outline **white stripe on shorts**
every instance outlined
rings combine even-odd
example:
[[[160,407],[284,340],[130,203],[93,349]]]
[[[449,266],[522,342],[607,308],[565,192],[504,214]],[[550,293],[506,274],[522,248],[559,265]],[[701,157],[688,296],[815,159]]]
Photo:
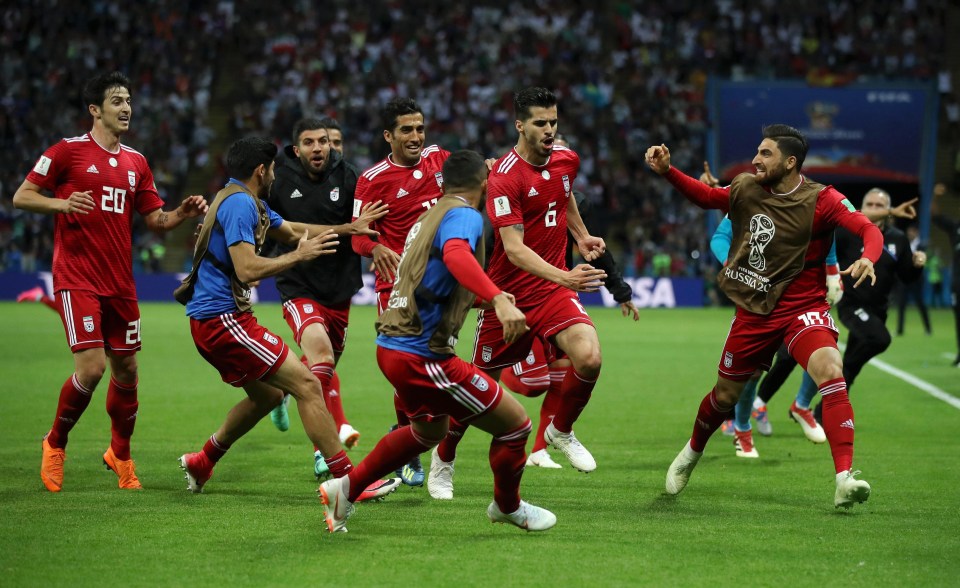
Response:
[[[275,364],[278,358],[277,354],[272,352],[250,336],[242,327],[230,313],[220,315],[221,321],[227,328],[236,340],[267,364],[271,366]]]

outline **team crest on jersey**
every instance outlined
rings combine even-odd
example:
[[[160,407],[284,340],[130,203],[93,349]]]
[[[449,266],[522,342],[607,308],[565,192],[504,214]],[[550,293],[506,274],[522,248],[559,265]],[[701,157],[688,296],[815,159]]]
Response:
[[[471,384],[479,391],[484,392],[489,389],[489,385],[485,378],[475,373],[471,380]]]
[[[438,188],[442,188],[443,186],[443,177],[442,172],[436,172],[435,175],[435,180],[438,186]]]
[[[313,304],[305,304],[304,303],[303,308],[304,313],[309,314],[313,313],[314,309],[314,308]]]
[[[136,184],[136,173],[133,171],[128,171],[128,181],[131,188],[131,189],[135,188]]]
[[[268,332],[263,333],[263,339],[273,345],[277,345],[278,344],[278,340],[275,336]]]
[[[88,334],[94,331],[94,324],[92,316],[84,316],[82,320],[83,321],[84,329]]]
[[[731,368],[733,364],[734,358],[731,352],[728,351],[724,353],[723,364],[725,368]]]
[[[562,178],[562,182],[564,187],[564,191],[568,193],[570,192],[570,182],[569,175],[563,175]]]
[[[492,348],[488,346],[483,346],[482,349],[481,356],[484,362],[489,362],[492,358]]]
[[[524,362],[531,366],[535,364],[536,358],[534,352],[531,350]]]
[[[334,189],[330,191],[330,199],[332,202],[336,202],[339,200],[340,194],[339,186],[334,188]]]

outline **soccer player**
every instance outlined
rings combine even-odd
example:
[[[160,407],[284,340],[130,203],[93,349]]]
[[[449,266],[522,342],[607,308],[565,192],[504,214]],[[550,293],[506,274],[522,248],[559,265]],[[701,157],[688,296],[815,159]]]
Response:
[[[765,402],[758,407],[756,393],[762,371],[757,370],[746,382],[735,407],[734,418],[724,422],[721,429],[724,434],[732,435],[736,456],[746,458],[758,458],[759,454],[754,444],[750,419],[752,415],[758,422],[758,430],[764,435],[772,434],[772,429],[767,418]],[[789,417],[799,423],[806,437],[814,443],[822,443],[826,441],[825,433],[813,416],[808,403],[800,407],[795,403],[788,411]],[[830,249],[825,259],[827,301],[830,306],[834,306],[843,293],[839,280],[840,272],[835,249],[835,243],[831,243]],[[732,225],[729,217],[725,216],[712,237],[710,244],[711,250],[722,265],[726,265],[729,255],[730,244],[732,240]],[[794,366],[796,363],[786,350],[786,346],[782,344],[776,355],[777,361],[791,361]],[[810,377],[804,371],[804,387]],[[781,353],[786,355],[786,360],[781,360]]]
[[[344,476],[353,466],[342,448],[333,420],[326,408],[320,381],[301,363],[280,338],[258,324],[251,310],[249,284],[334,251],[338,234],[370,233],[367,226],[379,212],[375,202],[365,207],[356,222],[331,227],[285,221],[264,202],[273,181],[277,146],[262,137],[248,137],[231,144],[226,160],[230,181],[216,196],[204,220],[195,251],[193,269],[176,293],[177,300],[185,304],[195,345],[202,356],[219,371],[224,382],[243,389],[247,396],[231,409],[223,425],[208,439],[200,452],[183,454],[179,460],[191,491],[199,494],[213,473],[213,468],[229,448],[281,402],[284,392],[294,396],[306,435],[324,454],[327,466],[334,476]],[[272,259],[258,255],[267,235],[278,241],[297,245],[293,250]],[[400,480],[381,481],[363,491],[367,499],[377,498],[395,490]]]
[[[558,470],[562,466],[553,460],[547,450],[547,444],[543,436],[546,428],[553,419],[560,400],[560,389],[570,365],[569,359],[546,358],[543,343],[535,339],[526,358],[500,373],[501,383],[514,392],[529,397],[544,396],[541,406],[538,427],[526,465]],[[606,250],[591,264],[606,272],[607,276],[604,280],[604,285],[619,305],[623,315],[639,322],[639,313],[632,300],[633,295],[632,288],[624,280],[611,253]],[[579,190],[572,190],[581,217],[588,228],[589,211],[591,207],[589,200]],[[573,265],[572,251],[576,241],[568,230],[568,243],[565,254],[565,261],[567,268]],[[564,136],[557,132],[553,143],[562,147],[570,147]],[[490,249],[493,242],[491,232]]]
[[[346,531],[345,523],[359,494],[357,490],[433,447],[445,437],[450,418],[479,427],[492,435],[489,458],[494,477],[494,499],[486,510],[491,522],[508,523],[529,531],[543,531],[555,525],[557,519],[551,512],[523,501],[519,489],[525,461],[525,444],[532,425],[522,406],[510,395],[502,392],[496,381],[455,355],[455,344],[467,312],[477,299],[491,305],[503,327],[505,342],[510,343],[523,336],[527,329],[523,313],[513,304],[513,297],[496,286],[482,271],[484,255],[482,208],[487,186],[487,166],[479,154],[461,150],[449,156],[443,166],[444,196],[411,227],[390,295],[377,323],[377,363],[392,385],[411,424],[399,427],[382,438],[370,454],[345,477],[325,482],[319,487],[330,532]]]
[[[880,231],[835,189],[814,182],[800,174],[807,150],[806,138],[793,127],[778,124],[766,126],[753,163],[756,174],[739,174],[728,188],[711,188],[670,166],[670,153],[665,145],[649,147],[645,157],[650,169],[663,176],[695,205],[729,212],[733,233],[730,258],[718,277],[718,285],[738,307],[721,356],[716,385],[700,404],[691,438],[673,462],[666,475],[666,491],[676,495],[684,489],[712,434],[733,410],[745,383],[758,368],[766,367],[782,341],[816,383],[825,403],[824,426],[833,456],[836,473],[835,507],[848,507],[868,499],[871,487],[852,470],[854,431],[854,418],[843,378],[841,356],[836,346],[837,332],[827,305],[823,263],[834,227],[843,226],[864,242],[863,255],[841,272],[855,278],[854,288],[868,279],[875,283],[874,263],[879,257],[883,243]]]
[[[515,148],[495,162],[489,181],[487,211],[495,232],[494,248],[487,271],[492,281],[516,295],[517,305],[525,314],[531,330],[515,342],[504,342],[503,326],[494,314],[481,310],[478,314],[478,330],[472,362],[497,381],[502,368],[511,366],[527,357],[534,339],[539,337],[550,357],[555,347],[573,363],[564,376],[555,417],[543,433],[547,443],[559,449],[577,470],[590,473],[597,467],[593,456],[576,438],[572,427],[588,402],[601,370],[601,351],[596,331],[576,292],[598,290],[607,274],[584,263],[568,271],[565,262],[568,226],[576,241],[581,254],[588,262],[598,258],[605,248],[603,240],[590,235],[583,223],[571,192],[579,167],[579,156],[568,148],[555,145],[558,120],[557,96],[545,88],[529,87],[514,96],[515,124],[519,137]],[[456,446],[465,430],[452,428],[447,437],[433,452],[428,490],[435,499],[453,499],[452,477]]]
[[[13,197],[14,207],[33,212],[55,215],[53,278],[56,303],[74,359],[75,372],[62,385],[53,425],[42,441],[41,480],[50,492],[62,491],[68,435],[88,406],[109,362],[111,374],[105,406],[111,419],[111,443],[103,457],[104,464],[118,475],[120,489],[141,489],[130,452],[130,442],[136,422],[138,407],[138,368],[135,353],[141,348],[140,317],[132,271],[132,227],[134,211],[142,215],[148,229],[165,232],[206,211],[206,201],[200,196],[189,196],[173,211],[163,211],[150,167],[143,155],[119,141],[128,130],[133,112],[129,80],[119,72],[98,75],[85,82],[83,100],[94,122],[90,132],[78,137],[66,138],[46,150]]]
[[[390,213],[376,221],[371,227],[380,233],[377,242],[364,234],[352,237],[352,250],[365,257],[372,257],[376,281],[375,288],[378,298],[378,312],[383,312],[392,287],[396,270],[408,231],[422,213],[435,204],[442,195],[442,164],[450,154],[436,145],[424,146],[426,139],[423,111],[415,101],[409,98],[396,98],[389,101],[380,112],[384,139],[390,146],[391,152],[385,159],[363,172],[358,181],[354,202],[354,217],[358,216],[362,206],[374,200],[381,201],[389,207]],[[412,486],[423,486],[425,473],[418,455],[397,472],[405,484]],[[398,427],[409,423],[396,395],[395,407]]]
[[[891,343],[891,336],[885,325],[889,303],[890,293],[898,280],[906,284],[921,278],[927,255],[922,251],[912,251],[907,236],[887,221],[891,207],[890,195],[884,190],[873,188],[865,194],[861,208],[866,216],[877,219],[874,223],[882,233],[885,247],[875,265],[876,283],[872,288],[853,289],[851,277],[844,276],[845,294],[838,304],[839,319],[848,329],[847,345],[843,355],[843,376],[849,389],[866,363],[887,349]],[[860,254],[862,243],[847,231],[838,230],[836,234],[838,257],[841,264],[852,263]],[[822,403],[815,409],[815,416],[822,421]],[[804,397],[799,400],[809,405],[810,398]]]
[[[352,296],[362,287],[360,259],[351,247],[343,246],[335,252],[294,266],[277,275],[276,284],[283,301],[283,315],[304,355],[308,367],[321,383],[327,408],[336,424],[341,442],[350,450],[357,444],[360,434],[349,423],[343,410],[341,388],[335,368],[344,349]],[[320,119],[308,118],[299,120],[293,127],[293,144],[286,147],[276,158],[274,179],[267,202],[281,217],[292,221],[323,225],[347,224],[351,221],[354,196],[359,170],[343,160],[339,152],[331,148],[328,131]],[[288,395],[283,402],[271,412],[272,421],[282,432],[289,428]],[[314,450],[314,473],[321,477],[329,471],[318,447]],[[293,246],[278,244],[274,253],[282,254],[290,251]]]

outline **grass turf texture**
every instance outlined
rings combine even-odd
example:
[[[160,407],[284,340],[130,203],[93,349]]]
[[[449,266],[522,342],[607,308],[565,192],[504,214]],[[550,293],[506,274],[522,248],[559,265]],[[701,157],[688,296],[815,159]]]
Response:
[[[873,486],[871,501],[848,512],[833,509],[834,476],[828,447],[809,444],[786,413],[800,378],[796,372],[770,406],[774,437],[756,437],[760,460],[737,459],[729,437],[715,435],[685,491],[677,498],[663,494],[665,470],[688,437],[698,402],[711,386],[731,313],[730,309],[644,310],[639,324],[630,323],[612,309],[590,309],[603,344],[604,368],[599,387],[575,430],[600,464],[590,476],[574,471],[559,452],[552,451],[563,470],[527,469],[522,486],[523,497],[558,514],[556,528],[534,535],[486,521],[485,510],[493,495],[486,434],[472,429],[459,449],[453,502],[433,501],[424,489],[402,488],[381,504],[359,505],[346,535],[327,534],[312,474],[312,451],[293,409],[291,431],[280,434],[266,419],[226,455],[202,495],[190,494],[175,461],[182,453],[198,450],[242,393],[223,384],[195,350],[180,305],[143,304],[139,422],[132,446],[144,492],[121,491],[100,462],[111,436],[104,405],[106,378],[69,441],[63,493],[46,493],[38,476],[41,435],[49,428],[59,389],[72,367],[59,319],[41,305],[0,303],[0,353],[4,384],[0,441],[0,571],[5,586],[56,585],[296,585],[331,582],[348,586],[407,583],[509,586],[601,585],[712,586],[739,578],[748,584],[805,586],[950,585],[960,573],[960,469],[955,466],[960,411],[869,365],[861,374],[852,393],[857,419],[856,466]],[[371,307],[354,307],[348,348],[340,364],[346,414],[363,436],[351,456],[356,464],[394,421],[391,392],[375,364]],[[944,355],[955,353],[951,315],[941,309],[933,312],[934,336],[924,337],[915,313],[883,359],[957,396],[960,373]],[[291,342],[278,305],[259,305],[260,321]],[[467,355],[474,323],[467,319],[460,355]],[[536,423],[539,401],[520,398]]]

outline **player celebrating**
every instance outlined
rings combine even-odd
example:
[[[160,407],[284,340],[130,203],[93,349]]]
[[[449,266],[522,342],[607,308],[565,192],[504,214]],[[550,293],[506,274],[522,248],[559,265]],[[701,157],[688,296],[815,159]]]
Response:
[[[525,460],[525,445],[532,424],[520,404],[480,370],[455,356],[456,341],[466,313],[478,298],[491,304],[502,325],[506,342],[513,342],[527,331],[523,314],[513,304],[511,295],[502,291],[483,273],[483,220],[478,211],[486,194],[487,167],[480,155],[471,151],[457,151],[444,162],[444,196],[414,224],[409,233],[392,292],[378,322],[378,365],[394,387],[411,424],[391,431],[357,467],[345,477],[323,483],[320,490],[330,532],[346,531],[345,524],[359,495],[357,490],[438,443],[446,434],[450,417],[475,425],[494,436],[490,446],[490,465],[494,475],[494,500],[486,511],[491,522],[509,523],[529,531],[543,531],[555,525],[557,519],[551,512],[520,500],[519,487]]]
[[[390,145],[391,153],[382,161],[362,173],[358,181],[354,203],[354,217],[358,216],[363,206],[375,200],[381,201],[389,207],[390,213],[376,221],[371,227],[380,233],[378,242],[365,235],[354,236],[352,240],[353,250],[360,255],[373,258],[376,281],[375,288],[378,298],[378,312],[382,313],[391,290],[407,233],[420,215],[434,205],[442,195],[442,164],[450,154],[436,145],[425,147],[425,126],[422,108],[411,98],[396,98],[387,103],[381,113],[384,140]],[[419,455],[397,472],[405,484],[412,486],[423,486],[424,474]],[[399,426],[410,424],[395,395],[395,407]]]
[[[120,142],[121,136],[129,130],[132,108],[129,80],[118,71],[89,79],[83,90],[83,99],[93,120],[92,131],[82,136],[64,139],[46,150],[15,194],[12,202],[16,208],[38,213],[55,214],[53,278],[56,303],[74,359],[75,371],[62,386],[53,426],[42,442],[41,480],[50,492],[62,491],[68,434],[86,409],[109,361],[111,374],[105,407],[111,419],[111,444],[103,456],[104,464],[118,475],[120,489],[141,489],[130,452],[130,441],[135,426],[138,407],[138,373],[135,353],[141,348],[140,317],[132,271],[132,227],[134,210],[142,215],[149,230],[167,231],[206,211],[206,201],[200,196],[188,196],[175,211],[165,212],[155,187],[153,175],[143,155]],[[53,198],[46,197],[41,191],[53,192]]]
[[[554,144],[558,120],[556,96],[547,89],[532,86],[515,94],[515,126],[519,135],[517,146],[494,164],[490,179],[487,211],[495,232],[494,250],[487,270],[491,280],[516,295],[517,306],[525,313],[531,330],[515,342],[505,344],[500,320],[486,311],[478,312],[478,330],[472,362],[498,380],[500,370],[527,358],[534,337],[542,340],[549,358],[555,346],[573,362],[563,381],[556,415],[543,434],[548,443],[558,448],[578,471],[591,472],[597,467],[594,458],[573,434],[573,425],[586,405],[602,368],[598,334],[575,292],[597,290],[607,274],[584,263],[568,271],[565,262],[568,226],[585,260],[594,261],[605,249],[603,240],[588,234],[571,193],[579,166],[579,157],[572,150]],[[451,429],[446,439],[434,450],[428,489],[434,498],[451,499],[454,452],[464,430]]]
[[[177,300],[185,304],[193,338],[200,354],[219,371],[224,382],[243,388],[247,396],[228,413],[226,421],[207,441],[200,452],[181,455],[180,462],[190,490],[198,494],[213,474],[213,468],[229,448],[281,402],[284,392],[295,397],[303,426],[310,440],[322,450],[333,476],[343,476],[352,468],[324,402],[319,380],[297,359],[280,338],[258,324],[251,310],[249,283],[283,272],[297,264],[333,252],[337,232],[344,234],[361,233],[376,214],[376,203],[365,208],[355,223],[332,227],[286,222],[263,202],[273,181],[277,146],[261,137],[249,137],[232,143],[226,156],[230,181],[217,195],[208,211],[196,246],[193,269],[176,293]],[[297,244],[295,249],[272,259],[258,255],[267,235],[280,242]],[[392,479],[364,489],[364,498],[377,498],[395,490],[400,481]]]
[[[806,137],[788,125],[765,126],[762,140],[753,161],[757,174],[739,174],[728,188],[712,188],[670,167],[670,152],[664,144],[647,149],[646,163],[699,207],[720,209],[729,213],[733,237],[728,262],[719,275],[719,285],[738,308],[722,353],[716,385],[700,404],[691,439],[670,466],[666,478],[666,492],[676,495],[684,489],[711,435],[732,412],[746,381],[759,368],[767,366],[782,341],[815,381],[824,400],[824,428],[831,447],[836,471],[835,507],[848,507],[868,499],[871,487],[852,470],[854,431],[854,418],[842,373],[842,360],[836,346],[837,332],[826,301],[824,262],[834,227],[843,226],[864,241],[863,255],[842,272],[856,279],[855,288],[868,278],[875,283],[874,265],[882,249],[882,234],[835,189],[811,181],[800,174],[807,150]]]
[[[350,247],[343,246],[334,253],[292,267],[277,276],[276,283],[283,300],[283,314],[305,356],[307,365],[323,386],[326,405],[337,426],[341,442],[349,449],[355,446],[360,435],[347,421],[342,405],[339,378],[334,370],[344,349],[352,296],[362,287],[360,259]],[[276,178],[271,188],[268,203],[281,217],[294,221],[322,225],[336,225],[350,223],[354,192],[359,174],[357,168],[345,162],[338,151],[331,149],[328,132],[321,120],[308,118],[298,121],[293,128],[294,144],[286,147],[276,160]],[[270,415],[274,423],[282,432],[290,428],[287,407],[289,395]],[[326,463],[319,449],[314,449],[314,471],[317,476],[327,474]],[[291,251],[291,246],[277,245],[276,252],[281,254]]]

